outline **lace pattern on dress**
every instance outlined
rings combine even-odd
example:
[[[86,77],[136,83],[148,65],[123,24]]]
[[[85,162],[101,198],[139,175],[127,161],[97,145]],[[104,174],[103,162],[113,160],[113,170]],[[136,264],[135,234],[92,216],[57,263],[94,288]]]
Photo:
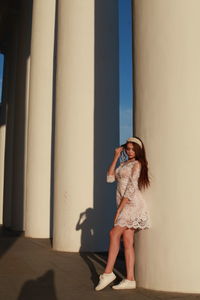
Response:
[[[138,179],[140,175],[141,167],[140,163],[138,162],[136,162],[133,166],[131,171],[131,175],[129,177],[128,181],[123,197],[127,198],[131,201],[134,201],[134,199],[136,192],[138,189]]]
[[[123,227],[125,226],[129,228],[132,228],[140,230],[143,229],[147,229],[151,227],[150,221],[149,219],[149,215],[147,211],[143,211],[138,215],[135,214],[134,211],[131,211],[130,205],[128,209],[126,209],[124,208],[122,212],[120,214],[115,224],[113,225],[115,226],[119,225],[119,226]]]
[[[129,201],[124,207],[120,213],[114,225],[115,226],[119,225],[119,226],[138,229],[137,230],[150,228],[151,226],[150,218],[146,203],[138,187],[138,180],[140,175],[141,169],[141,165],[139,161],[135,160],[128,163],[122,163],[115,171],[115,175],[107,175],[107,182],[114,182],[116,179],[118,186],[117,184],[116,198],[117,206],[119,205],[122,198],[124,197],[129,199]]]

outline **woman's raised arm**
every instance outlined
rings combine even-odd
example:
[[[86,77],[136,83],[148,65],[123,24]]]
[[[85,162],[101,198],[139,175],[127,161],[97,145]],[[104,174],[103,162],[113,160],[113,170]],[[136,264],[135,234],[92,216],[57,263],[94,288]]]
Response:
[[[111,164],[108,169],[107,174],[107,179],[106,181],[110,183],[115,181],[115,171],[116,165],[121,153],[122,150],[123,152],[123,147],[119,147],[115,149],[115,152],[113,160]]]

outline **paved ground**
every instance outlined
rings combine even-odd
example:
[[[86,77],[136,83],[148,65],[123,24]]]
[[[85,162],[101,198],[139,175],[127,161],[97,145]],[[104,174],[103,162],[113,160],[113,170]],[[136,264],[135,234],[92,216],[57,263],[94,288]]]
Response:
[[[101,291],[95,292],[94,287],[98,281],[98,276],[104,268],[106,257],[106,253],[86,253],[82,254],[76,253],[68,253],[53,251],[51,247],[51,241],[48,239],[36,239],[26,238],[21,234],[0,228],[0,300],[74,300],[83,299],[87,300],[94,299],[100,300],[109,299],[121,299],[152,300],[185,299],[187,300],[200,299],[200,295],[173,293],[157,292],[140,288],[134,290],[114,291],[110,286]],[[120,274],[124,274],[122,257],[119,257],[116,264],[116,268],[119,276],[116,282],[120,280]]]

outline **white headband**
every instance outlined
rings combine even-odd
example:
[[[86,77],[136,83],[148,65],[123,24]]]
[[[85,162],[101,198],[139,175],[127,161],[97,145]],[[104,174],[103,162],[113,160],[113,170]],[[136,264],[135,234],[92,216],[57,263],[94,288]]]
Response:
[[[134,137],[131,137],[127,139],[127,142],[134,142],[137,143],[142,149],[142,144],[140,140]]]

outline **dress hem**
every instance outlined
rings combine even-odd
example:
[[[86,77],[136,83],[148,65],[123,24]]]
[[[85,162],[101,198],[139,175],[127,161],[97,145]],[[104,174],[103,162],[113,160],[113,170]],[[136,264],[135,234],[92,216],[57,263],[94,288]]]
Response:
[[[137,226],[139,227],[130,226],[126,225],[114,224],[114,226],[126,227],[130,229],[131,228],[138,230],[144,230],[152,228],[150,227],[146,227],[148,226],[144,227],[141,227]]]

